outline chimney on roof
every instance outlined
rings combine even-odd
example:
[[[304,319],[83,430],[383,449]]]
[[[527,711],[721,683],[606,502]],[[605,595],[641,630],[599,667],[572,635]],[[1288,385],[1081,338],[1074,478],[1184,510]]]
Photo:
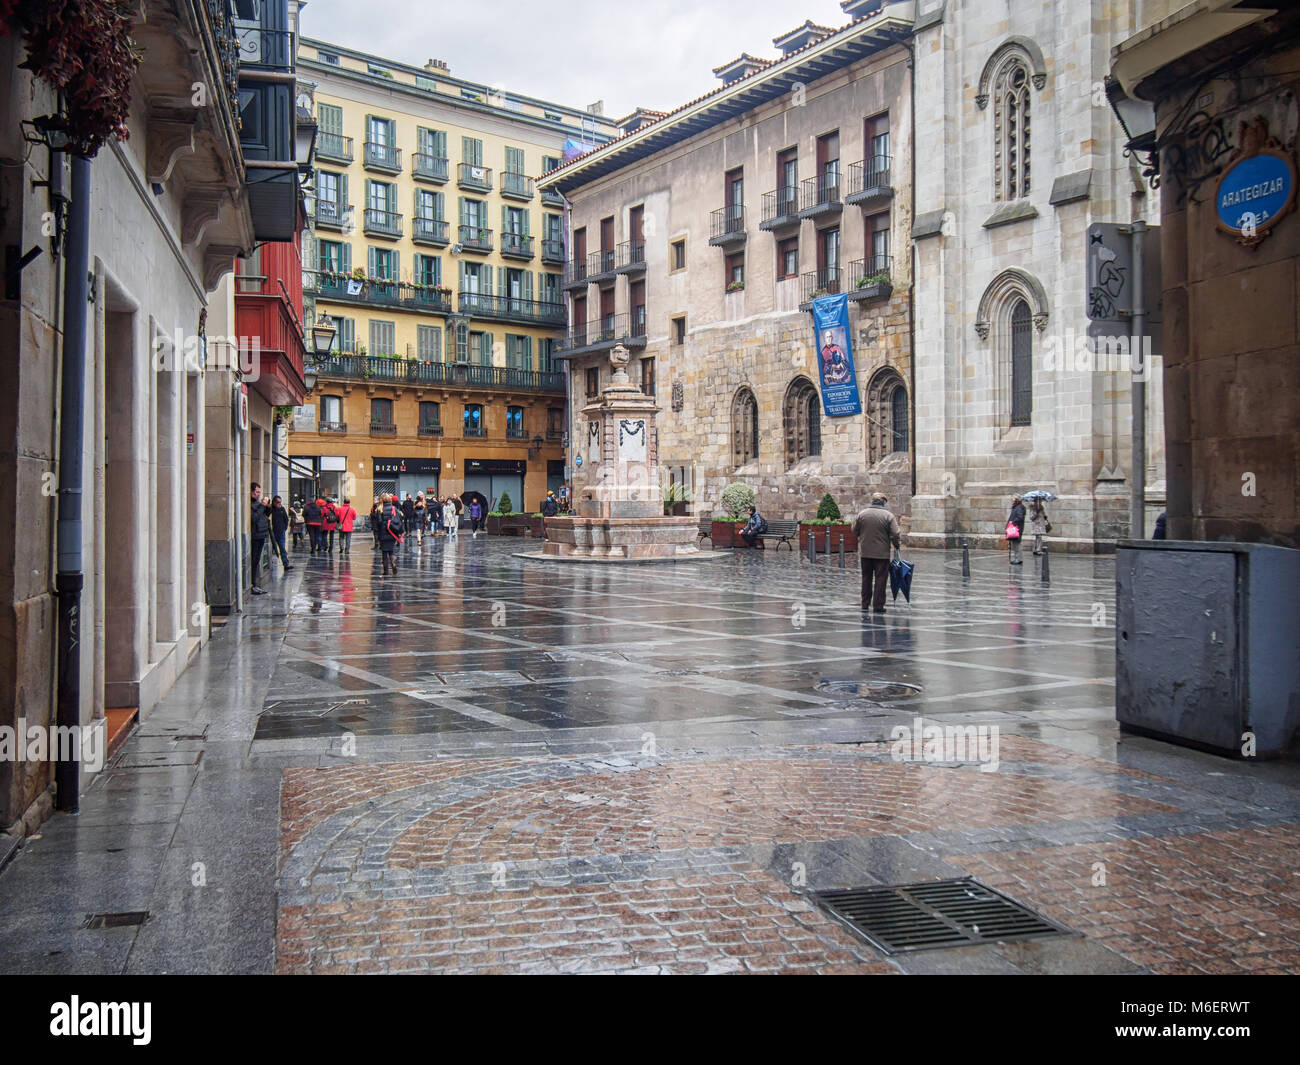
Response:
[[[812,42],[819,40],[835,32],[835,28],[816,25],[807,19],[803,24],[793,30],[788,32],[773,39],[773,44],[781,50],[783,56],[787,56],[805,47]]]
[[[443,60],[430,58],[424,65],[424,69],[431,73],[441,72],[442,73],[449,73],[449,68],[447,63]]]
[[[842,9],[851,19],[856,20],[871,16],[880,12],[884,5],[884,0],[842,0],[840,5]]]
[[[725,84],[729,84],[758,70],[769,64],[766,61],[743,52],[739,57],[714,69],[713,73]]]

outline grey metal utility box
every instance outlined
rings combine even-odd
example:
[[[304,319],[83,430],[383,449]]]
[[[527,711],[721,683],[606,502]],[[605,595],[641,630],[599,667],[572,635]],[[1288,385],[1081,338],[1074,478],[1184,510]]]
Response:
[[[1122,728],[1241,757],[1244,733],[1253,733],[1257,757],[1275,756],[1289,750],[1300,738],[1300,550],[1267,545],[1178,541],[1122,541],[1117,545],[1116,716]]]

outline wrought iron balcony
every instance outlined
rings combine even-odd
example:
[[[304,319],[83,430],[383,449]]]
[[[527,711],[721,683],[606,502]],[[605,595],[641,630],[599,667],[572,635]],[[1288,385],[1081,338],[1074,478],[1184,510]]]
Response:
[[[488,437],[488,428],[484,425],[464,424],[462,434],[464,438],[477,438],[479,439]]]
[[[431,385],[491,390],[544,392],[562,396],[566,388],[564,372],[529,370],[478,364],[440,362],[380,356],[363,356],[351,354],[337,354],[316,363],[316,371],[321,378],[362,379],[385,383],[415,383]]]
[[[849,262],[847,293],[849,300],[868,300],[886,298],[892,294],[892,257],[881,255]]]
[[[367,140],[364,144],[364,153],[363,166],[367,169],[396,174],[401,173],[401,151],[394,146]]]
[[[340,421],[322,421],[318,423],[318,432],[324,434],[346,434],[347,430],[347,423]]]
[[[372,419],[370,423],[370,434],[373,436],[395,436],[397,432],[397,428],[396,424],[392,422],[380,421]]]
[[[610,315],[575,326],[568,331],[556,351],[566,357],[611,349],[621,343],[630,348],[643,348],[646,344],[644,317],[633,325],[626,314]]]
[[[845,198],[846,203],[867,207],[885,203],[893,198],[894,192],[890,182],[890,165],[891,161],[889,156],[876,156],[850,165],[848,176],[848,186]]]
[[[493,230],[471,225],[459,225],[459,241],[463,250],[479,252],[491,252]]]
[[[710,235],[709,244],[715,246],[731,246],[746,242],[745,217],[745,209],[743,204],[729,204],[710,213]]]
[[[402,215],[391,211],[372,208],[367,208],[365,212],[363,230],[366,235],[384,236],[391,238],[400,238],[402,234]]]
[[[289,30],[270,29],[257,25],[236,24],[235,28],[239,42],[239,68],[266,69],[291,72],[293,68],[293,35]]]
[[[354,158],[354,142],[352,137],[345,137],[340,134],[318,130],[316,138],[316,158],[323,161],[329,161],[347,164],[352,162]]]
[[[842,212],[840,175],[837,170],[805,179],[801,185],[799,218],[804,219]]]
[[[412,240],[416,243],[442,246],[449,243],[449,223],[443,220],[415,216],[412,221]]]
[[[527,434],[525,430],[522,426],[513,426],[507,425],[506,432],[506,438],[514,440],[523,440],[527,439]]]
[[[543,206],[561,208],[565,205],[562,195],[553,188],[547,188],[540,191],[540,199]]]
[[[464,163],[460,163],[457,168],[458,187],[469,190],[483,192],[491,191],[493,172],[490,168]]]
[[[445,287],[385,280],[372,281],[368,280],[357,281],[347,275],[322,271],[318,273],[316,290],[319,299],[365,306],[374,306],[442,314],[448,313],[452,310],[451,290]]]
[[[418,435],[421,437],[442,437],[445,431],[440,423],[421,423],[418,428]]]
[[[628,241],[618,245],[616,256],[616,272],[620,274],[627,274],[644,273],[646,267],[645,260],[645,247],[644,243]]]
[[[585,260],[569,260],[565,265],[563,275],[562,286],[565,290],[580,288],[585,288],[588,282],[587,264]]]
[[[460,292],[459,297],[459,310],[478,319],[491,319],[535,325],[564,326],[566,319],[565,309],[562,304],[520,299],[515,297],[466,292]]]
[[[564,240],[547,238],[541,241],[541,261],[546,264],[559,265],[564,264]]]
[[[545,435],[547,442],[555,443],[562,442],[565,435],[563,429],[553,428],[548,428]]]
[[[819,271],[805,273],[801,277],[801,310],[809,310],[813,300],[822,296],[840,294],[843,286],[843,275],[838,267],[830,267]]]
[[[768,231],[796,227],[800,222],[798,206],[798,190],[794,185],[781,188],[765,193],[762,198],[759,228]]]
[[[441,184],[447,182],[449,175],[449,161],[446,157],[420,153],[415,153],[412,157],[412,176],[417,180]]]
[[[333,200],[316,199],[315,220],[318,228],[342,229],[349,223],[353,209],[351,204],[344,204]]]
[[[501,235],[501,245],[500,254],[505,257],[527,260],[534,258],[534,237],[525,234],[503,231]]]
[[[506,171],[501,174],[501,184],[500,193],[502,197],[527,201],[531,201],[534,196],[534,179],[523,174]]]
[[[616,269],[615,249],[602,249],[589,253],[587,260],[587,279],[591,282],[600,282],[612,279]]]

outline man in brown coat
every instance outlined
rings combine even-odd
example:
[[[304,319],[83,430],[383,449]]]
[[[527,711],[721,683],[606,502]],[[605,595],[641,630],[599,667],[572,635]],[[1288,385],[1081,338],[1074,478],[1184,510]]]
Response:
[[[854,522],[854,531],[858,541],[861,571],[861,601],[863,611],[870,606],[874,613],[884,613],[891,547],[901,546],[901,530],[897,517],[885,507],[888,497],[879,492],[873,493],[871,504],[857,515]]]

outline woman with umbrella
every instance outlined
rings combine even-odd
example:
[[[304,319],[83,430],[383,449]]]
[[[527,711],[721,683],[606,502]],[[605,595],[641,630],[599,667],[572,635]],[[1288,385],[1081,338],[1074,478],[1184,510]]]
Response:
[[[1023,499],[1029,506],[1028,515],[1029,531],[1035,537],[1033,554],[1037,556],[1043,554],[1043,543],[1045,536],[1051,532],[1052,527],[1043,504],[1045,500],[1057,498],[1051,493],[1043,490],[1036,490],[1025,493]]]

